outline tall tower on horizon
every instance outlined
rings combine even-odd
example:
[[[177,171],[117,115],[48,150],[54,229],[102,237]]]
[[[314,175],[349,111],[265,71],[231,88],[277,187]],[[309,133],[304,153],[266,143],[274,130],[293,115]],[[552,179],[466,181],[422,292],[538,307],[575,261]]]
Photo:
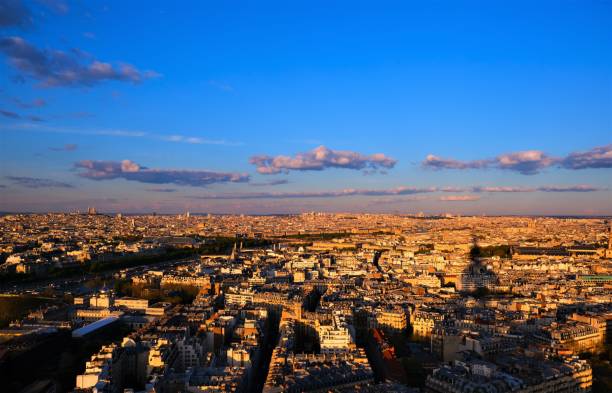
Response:
[[[609,228],[608,235],[608,244],[607,248],[605,252],[605,257],[608,258],[612,258],[612,222],[610,222],[609,225],[608,230]]]

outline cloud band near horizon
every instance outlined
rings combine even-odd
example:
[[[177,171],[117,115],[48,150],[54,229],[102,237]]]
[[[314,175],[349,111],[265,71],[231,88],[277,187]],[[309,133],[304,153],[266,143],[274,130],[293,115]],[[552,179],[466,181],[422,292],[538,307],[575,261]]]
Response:
[[[581,152],[573,152],[564,157],[552,157],[539,150],[532,150],[503,154],[491,159],[464,161],[448,158],[443,158],[429,154],[422,163],[422,167],[436,170],[449,169],[463,170],[472,169],[499,169],[515,171],[525,175],[533,175],[548,167],[557,167],[570,170],[612,168],[612,144],[595,147],[587,151]]]
[[[15,185],[28,188],[74,188],[74,186],[68,183],[58,181],[51,179],[40,178],[36,177],[16,176],[5,176],[5,178],[13,182]]]
[[[319,198],[330,198],[354,196],[394,196],[409,195],[441,192],[442,193],[460,193],[464,192],[479,193],[518,193],[541,192],[559,193],[572,192],[584,193],[589,192],[606,191],[607,189],[589,185],[572,185],[568,186],[550,186],[528,187],[488,187],[484,186],[464,187],[427,187],[423,188],[415,187],[400,187],[388,189],[346,189],[334,191],[294,192],[272,192],[233,194],[216,194],[188,196],[186,198],[199,199],[217,200],[230,199],[286,199]],[[468,195],[454,196],[439,197],[441,201],[475,201],[480,197]]]

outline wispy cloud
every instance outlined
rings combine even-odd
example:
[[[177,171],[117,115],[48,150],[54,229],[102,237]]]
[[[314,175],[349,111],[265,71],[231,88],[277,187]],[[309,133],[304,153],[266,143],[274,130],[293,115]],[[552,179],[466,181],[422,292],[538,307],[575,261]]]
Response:
[[[2,129],[8,131],[14,130],[36,132],[84,135],[121,137],[134,138],[145,138],[170,142],[191,144],[233,146],[239,146],[243,143],[237,142],[181,135],[164,135],[135,130],[113,129],[90,129],[43,125],[30,123],[14,124],[9,128]],[[17,114],[16,120],[21,117]]]
[[[460,161],[455,159],[443,158],[431,154],[426,156],[426,160],[421,164],[425,167],[435,169],[479,169],[489,167],[491,160]]]
[[[264,155],[257,155],[250,158],[249,162],[257,167],[257,171],[261,174],[275,174],[283,172],[286,173],[293,170],[302,171],[314,170],[318,171],[329,168],[342,168],[358,170],[378,170],[382,168],[393,168],[397,161],[381,153],[366,155],[352,151],[334,150],[328,148],[324,146],[320,146],[308,152],[299,153],[292,157],[279,155],[275,157]]]
[[[78,175],[91,180],[109,180],[121,178],[130,181],[135,181],[144,183],[161,184],[174,184],[183,186],[204,187],[216,183],[224,183],[231,182],[236,183],[249,182],[249,174],[219,172],[199,170],[152,169],[144,167],[130,160],[116,161],[106,161],[85,160],[75,163],[75,168],[85,170]]]
[[[20,119],[21,117],[20,115],[14,112],[5,110],[0,110],[0,114],[5,117],[13,119]]]
[[[6,176],[6,180],[7,179],[11,181],[15,184],[23,187],[32,188],[74,188],[71,184],[50,179],[38,178],[33,177],[11,176]]]
[[[253,182],[249,184],[252,186],[258,186],[256,187],[263,186],[275,186],[279,185],[288,184],[289,182],[288,180],[284,179],[276,179],[278,180],[273,180],[262,182]]]
[[[537,189],[533,188],[520,187],[508,186],[478,186],[472,188],[472,192],[481,192],[502,193],[506,193],[527,192],[533,192]]]
[[[446,158],[442,158],[434,155],[428,155],[422,163],[422,167],[440,170],[441,169],[481,169],[494,168],[515,171],[527,175],[532,175],[538,173],[543,169],[553,166],[571,170],[593,168],[612,168],[612,144],[596,147],[585,152],[574,152],[565,157],[558,158],[549,156],[540,150],[532,150],[503,154],[491,159],[464,161]]]
[[[571,186],[551,186],[529,187],[487,187],[483,186],[465,187],[399,187],[387,189],[355,189],[351,188],[342,190],[324,191],[272,192],[248,193],[230,193],[197,195],[187,196],[187,198],[210,200],[238,199],[242,200],[253,199],[290,199],[313,198],[332,198],[358,196],[395,196],[453,192],[458,193],[487,193],[544,192],[593,192],[606,190],[607,189],[588,185],[573,185]],[[475,201],[479,199],[479,196],[469,195],[443,195],[437,199],[441,201]]]
[[[590,192],[603,191],[607,190],[606,188],[598,187],[587,185],[577,185],[575,186],[543,186],[536,189],[537,191],[546,192]]]
[[[220,145],[235,146],[241,145],[240,143],[234,142],[230,142],[223,140],[216,140],[197,137],[193,137],[181,135],[170,135],[168,136],[159,136],[158,135],[159,139],[165,140],[171,142],[176,142],[192,144]]]
[[[414,194],[435,192],[435,189],[429,188],[403,187],[389,189],[346,189],[335,191],[298,192],[271,192],[255,193],[233,194],[213,194],[197,196],[191,196],[191,198],[198,199],[264,199],[268,198],[273,199],[314,198],[329,198],[353,196],[376,196],[399,195],[409,195]]]
[[[436,190],[438,191],[448,193],[455,193],[460,192],[464,192],[467,190],[463,187],[449,186],[444,186],[446,187],[441,187]]]
[[[168,193],[172,193],[177,191],[177,189],[171,188],[151,188],[146,190],[152,192]]]
[[[60,147],[50,147],[49,149],[53,151],[64,151],[69,152],[77,150],[78,146],[75,144],[65,144],[64,146]]]
[[[21,108],[24,109],[39,108],[44,106],[47,104],[45,100],[41,98],[38,98],[33,100],[29,102],[20,100],[19,98],[13,98],[11,101],[16,105]]]
[[[486,187],[478,186],[471,189],[472,192],[507,193],[541,192],[595,192],[608,190],[605,188],[588,185],[580,185],[558,186],[551,185],[553,186],[525,187],[498,187],[500,186]]]
[[[118,81],[139,83],[144,80],[160,76],[159,74],[153,71],[140,71],[132,65],[125,63],[114,65],[94,59],[78,49],[74,49],[68,52],[57,50],[39,49],[19,36],[0,38],[0,51],[6,55],[11,65],[18,71],[22,77],[29,77],[39,81],[42,87],[90,87],[105,81]]]
[[[399,204],[408,202],[412,202],[427,201],[432,200],[432,196],[422,195],[414,195],[410,196],[405,196],[395,197],[391,196],[387,197],[377,197],[373,198],[368,201],[368,205],[380,205],[395,204]]]
[[[34,115],[27,115],[23,116],[18,113],[12,111],[4,110],[0,110],[0,115],[1,115],[7,118],[15,120],[21,119],[25,119],[29,120],[33,122],[42,122],[45,120],[44,119],[38,116]]]
[[[439,201],[460,202],[464,202],[477,201],[481,199],[481,197],[480,196],[470,195],[449,195],[447,196],[442,196],[438,198]]]

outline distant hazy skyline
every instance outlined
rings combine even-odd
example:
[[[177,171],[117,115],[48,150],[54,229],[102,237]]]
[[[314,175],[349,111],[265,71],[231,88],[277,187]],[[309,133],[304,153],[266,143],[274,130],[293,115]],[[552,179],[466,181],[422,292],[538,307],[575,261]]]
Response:
[[[215,213],[289,213],[307,211],[492,214],[612,215],[612,1],[578,1],[300,2],[193,2],[0,0],[0,212],[84,211],[90,205],[103,212],[148,213],[210,212]]]

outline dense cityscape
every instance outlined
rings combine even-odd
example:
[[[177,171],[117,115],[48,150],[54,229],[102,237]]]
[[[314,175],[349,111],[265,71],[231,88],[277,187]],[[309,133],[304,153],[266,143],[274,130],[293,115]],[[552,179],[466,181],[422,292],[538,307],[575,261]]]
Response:
[[[612,0],[401,0],[217,1],[205,0],[0,0],[0,393],[612,393]]]
[[[3,323],[0,351],[0,377],[6,392],[353,392],[568,392],[608,391],[612,387],[609,342],[612,329],[612,245],[609,222],[602,218],[513,217],[346,214],[309,213],[275,216],[219,215],[104,215],[91,208],[87,214],[5,215],[0,219]]]

